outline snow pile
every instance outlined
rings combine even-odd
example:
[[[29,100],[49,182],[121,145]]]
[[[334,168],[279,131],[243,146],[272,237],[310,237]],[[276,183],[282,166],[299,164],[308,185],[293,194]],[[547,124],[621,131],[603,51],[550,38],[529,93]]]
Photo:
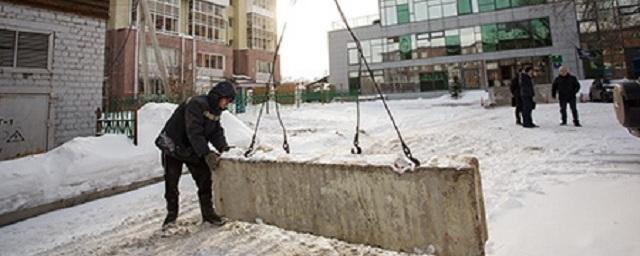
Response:
[[[150,103],[142,107],[138,112],[139,124],[139,145],[135,146],[131,140],[122,135],[107,135],[99,137],[86,137],[76,138],[46,153],[35,155],[13,160],[0,162],[0,214],[36,206],[79,195],[83,193],[111,188],[162,176],[163,172],[160,163],[159,150],[154,146],[154,141],[167,120],[176,108],[176,104],[162,104]],[[225,112],[222,118],[222,123],[226,130],[227,137],[230,144],[244,145],[249,143],[251,130],[232,114]]]

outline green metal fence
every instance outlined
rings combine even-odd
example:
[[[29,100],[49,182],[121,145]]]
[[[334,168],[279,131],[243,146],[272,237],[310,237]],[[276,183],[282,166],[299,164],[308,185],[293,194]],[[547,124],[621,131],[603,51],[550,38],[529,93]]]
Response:
[[[304,92],[300,93],[300,101],[304,103],[311,103],[315,102],[322,103],[329,103],[335,101],[355,101],[358,94],[356,92],[342,93],[337,92],[333,91],[320,91],[316,92]],[[284,105],[291,105],[296,104],[296,93],[279,93],[277,96],[277,102]],[[259,95],[254,95],[247,101],[253,104],[260,104],[264,102],[268,97],[263,94]]]
[[[138,143],[137,115],[137,110],[130,111],[112,112],[102,112],[98,109],[96,112],[97,118],[96,132],[96,136],[100,136],[106,134],[120,134],[124,135],[133,140],[134,144],[137,145]]]

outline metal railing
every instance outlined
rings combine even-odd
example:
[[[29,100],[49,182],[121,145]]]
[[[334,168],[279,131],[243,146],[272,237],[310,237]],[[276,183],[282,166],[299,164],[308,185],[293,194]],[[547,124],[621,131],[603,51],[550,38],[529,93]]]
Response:
[[[101,112],[99,108],[96,111],[97,120],[96,129],[96,136],[101,136],[105,134],[119,134],[124,135],[133,140],[134,145],[138,145],[138,131],[137,126],[138,122],[137,110],[128,111],[112,112]]]

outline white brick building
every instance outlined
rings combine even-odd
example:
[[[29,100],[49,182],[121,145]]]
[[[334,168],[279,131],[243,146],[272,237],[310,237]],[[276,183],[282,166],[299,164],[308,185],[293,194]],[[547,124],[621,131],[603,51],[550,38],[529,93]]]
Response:
[[[108,0],[71,1],[59,0],[55,1],[33,0],[0,0],[0,160],[49,150],[78,136],[90,136],[95,134],[96,117],[94,112],[101,104],[104,75],[104,57],[106,26],[109,4]]]

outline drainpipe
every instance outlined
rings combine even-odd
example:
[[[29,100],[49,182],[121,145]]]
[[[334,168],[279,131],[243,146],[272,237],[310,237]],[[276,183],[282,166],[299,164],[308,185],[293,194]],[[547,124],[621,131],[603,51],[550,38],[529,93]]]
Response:
[[[134,79],[133,83],[134,91],[134,99],[137,99],[138,95],[139,67],[139,49],[140,19],[140,7],[139,9],[140,4],[139,3],[134,7],[131,8],[137,8],[136,13],[136,34],[135,38],[134,57]]]
[[[197,94],[197,76],[196,53],[197,55],[196,46],[195,25],[194,21],[191,25],[192,29],[192,36],[191,34],[192,40],[192,77],[193,75],[192,82],[192,86],[193,92]],[[194,0],[190,0],[192,1],[191,11],[190,15],[193,15],[195,10],[195,5]]]

